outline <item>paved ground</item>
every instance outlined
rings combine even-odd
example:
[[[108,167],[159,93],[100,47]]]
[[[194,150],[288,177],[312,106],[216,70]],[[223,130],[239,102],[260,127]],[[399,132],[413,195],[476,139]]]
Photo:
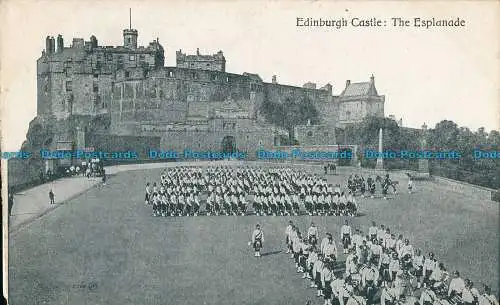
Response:
[[[304,231],[312,219],[318,224],[321,234],[327,230],[338,236],[344,217],[231,217],[225,216],[168,218],[153,218],[149,207],[143,205],[143,187],[146,181],[159,177],[159,168],[146,171],[121,172],[111,176],[104,188],[93,188],[10,235],[9,260],[9,280],[10,304],[155,304],[304,304],[310,298],[314,304],[322,304],[295,271],[289,258],[281,252],[283,248],[284,229],[289,219],[293,219]],[[431,249],[443,260],[450,270],[458,269],[478,285],[482,281],[491,284],[497,293],[499,280],[498,203],[472,200],[455,193],[442,194],[433,182],[416,184],[417,194],[402,194],[391,200],[366,200],[361,202],[363,216],[353,220],[354,225],[366,228],[372,220],[388,225],[409,237],[415,245],[427,251]],[[247,245],[251,231],[257,221],[263,225],[266,239],[263,258],[255,259]],[[341,175],[329,179],[333,181],[346,179]]]
[[[16,193],[14,199],[14,203],[9,220],[9,230],[14,231],[30,224],[31,222],[58,207],[62,204],[90,189],[99,185],[102,180],[101,178],[88,178],[81,176],[76,176],[68,178],[63,178]],[[148,164],[137,164],[114,166],[106,167],[106,171],[108,175],[114,175],[120,172],[138,170],[142,170],[160,168],[167,166],[174,166],[174,163],[152,163]],[[51,189],[55,195],[55,204],[51,205],[48,195]]]

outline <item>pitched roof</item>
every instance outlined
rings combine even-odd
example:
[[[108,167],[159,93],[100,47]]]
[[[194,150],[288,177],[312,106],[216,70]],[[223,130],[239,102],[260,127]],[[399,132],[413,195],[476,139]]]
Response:
[[[361,96],[374,95],[378,95],[378,94],[373,83],[369,82],[362,82],[358,83],[350,83],[341,95],[342,96]]]

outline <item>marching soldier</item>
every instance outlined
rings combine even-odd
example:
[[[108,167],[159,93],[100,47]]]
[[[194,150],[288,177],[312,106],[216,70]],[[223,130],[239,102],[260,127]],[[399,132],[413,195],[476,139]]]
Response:
[[[290,237],[293,229],[293,223],[290,219],[288,226],[286,227],[285,234],[286,240],[285,238],[287,250],[286,251],[287,254],[291,253],[292,250],[291,241]]]
[[[366,301],[361,294],[363,294],[362,293],[358,287],[356,287],[355,286],[353,295],[350,297],[346,305],[366,305]],[[382,305],[384,305],[383,303]]]
[[[310,288],[315,288],[315,273],[313,273],[313,268],[315,263],[318,259],[318,252],[319,252],[314,246],[311,250],[306,262],[307,264],[307,269],[308,273],[307,278],[311,280],[311,283]]]
[[[151,191],[150,184],[149,181],[146,185],[145,190],[145,205],[149,204],[150,203],[150,199]]]
[[[398,300],[398,295],[397,290],[393,287],[393,283],[391,282],[387,282],[387,286],[383,289],[382,290],[380,299],[381,305],[395,305]]]
[[[323,288],[324,304],[327,305],[331,304],[332,292],[331,282],[335,277],[334,272],[333,274],[333,269],[330,262],[329,262],[324,265],[321,275],[322,286]]]
[[[479,305],[497,305],[499,304],[496,298],[492,293],[491,295],[491,289],[489,286],[485,285],[484,286],[483,288],[484,292],[479,298]]]
[[[415,276],[417,280],[417,287],[418,289],[422,285],[422,281],[424,265],[425,257],[421,254],[421,250],[417,249],[414,256],[412,260],[413,267],[415,270]]]
[[[453,274],[453,278],[450,282],[448,292],[448,298],[452,300],[461,298],[462,294],[463,291],[465,287],[465,283],[463,279],[460,276],[460,275],[459,271],[455,271]]]
[[[318,230],[314,223],[315,222],[312,222],[310,228],[309,228],[307,233],[308,237],[308,240],[311,245],[317,245],[318,239],[317,241]]]
[[[326,258],[330,260],[333,266],[335,264],[337,256],[337,249],[334,241],[331,235],[328,236],[328,241],[323,248],[323,253],[325,257]]]
[[[377,236],[378,231],[378,227],[376,225],[375,221],[372,221],[372,226],[369,228],[368,233],[371,241],[373,242],[373,241],[378,239]]]
[[[412,264],[412,260],[414,255],[413,250],[413,246],[410,244],[408,239],[405,239],[404,243],[400,248],[400,252],[399,252],[403,269],[408,269]]]
[[[424,286],[427,286],[429,283],[430,277],[434,271],[435,270],[436,270],[438,266],[437,261],[434,257],[434,253],[431,252],[427,258],[425,258],[423,268],[424,273],[423,274],[423,278]]]
[[[378,266],[380,261],[380,258],[382,254],[382,248],[379,244],[379,243],[375,238],[375,241],[374,239],[370,248],[369,256],[368,260],[375,265]]]
[[[362,279],[362,284],[363,290],[367,299],[367,305],[372,305],[374,302],[374,298],[377,291],[376,289],[379,279],[379,272],[377,268],[376,268],[374,264],[369,264],[367,268],[364,268],[362,274],[361,273]]]
[[[259,224],[257,224],[255,229],[252,235],[252,242],[255,252],[254,256],[256,257],[260,257],[261,255],[260,251],[263,246],[264,238],[264,234]]]
[[[320,254],[318,254],[318,258],[314,264],[313,268],[313,272],[315,280],[315,284],[314,286],[317,290],[317,297],[319,297],[323,295],[322,283],[321,278],[321,272],[324,266],[323,260],[323,256],[320,252]]]
[[[346,254],[348,253],[349,246],[351,245],[351,240],[352,230],[350,226],[349,225],[347,220],[345,220],[345,224],[341,227],[341,239],[343,243],[343,253]]]

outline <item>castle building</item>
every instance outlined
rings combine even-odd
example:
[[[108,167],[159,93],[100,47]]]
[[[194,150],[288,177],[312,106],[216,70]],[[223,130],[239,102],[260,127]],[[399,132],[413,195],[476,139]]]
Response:
[[[158,38],[145,47],[137,45],[138,30],[130,28],[123,30],[123,46],[101,46],[95,36],[91,36],[89,41],[75,37],[67,48],[61,35],[46,38],[46,47],[37,63],[37,116],[30,126],[30,130],[42,129],[50,124],[52,133],[46,133],[43,139],[38,139],[44,147],[54,149],[69,149],[120,150],[131,149],[147,154],[146,148],[181,150],[188,148],[199,150],[245,151],[250,154],[259,147],[271,149],[280,143],[280,138],[287,135],[287,131],[266,121],[260,110],[264,102],[285,103],[291,100],[310,100],[321,115],[319,124],[312,126],[300,126],[305,143],[335,144],[335,127],[357,122],[367,115],[383,115],[384,96],[379,96],[375,88],[373,75],[369,83],[348,84],[340,96],[333,96],[331,84],[316,89],[316,84],[308,82],[302,87],[279,84],[275,75],[271,83],[264,82],[258,74],[250,73],[236,74],[226,72],[226,61],[222,51],[209,55],[201,55],[198,49],[195,55],[187,55],[180,50],[176,52],[176,67],[166,67],[164,50]]]
[[[338,116],[338,127],[342,127],[348,124],[358,123],[368,116],[384,117],[384,110],[385,96],[380,96],[376,90],[374,76],[372,75],[369,82],[365,82],[353,83],[349,80],[346,81],[346,87],[338,98],[339,109]]]

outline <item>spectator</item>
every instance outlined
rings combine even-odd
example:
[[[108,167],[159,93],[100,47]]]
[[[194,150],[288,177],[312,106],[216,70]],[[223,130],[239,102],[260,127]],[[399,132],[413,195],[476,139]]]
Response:
[[[11,190],[8,195],[8,215],[11,216],[11,211],[14,203],[14,199],[13,195],[12,190]]]
[[[49,194],[50,204],[55,204],[54,197],[55,197],[53,192],[52,189],[49,191]]]

